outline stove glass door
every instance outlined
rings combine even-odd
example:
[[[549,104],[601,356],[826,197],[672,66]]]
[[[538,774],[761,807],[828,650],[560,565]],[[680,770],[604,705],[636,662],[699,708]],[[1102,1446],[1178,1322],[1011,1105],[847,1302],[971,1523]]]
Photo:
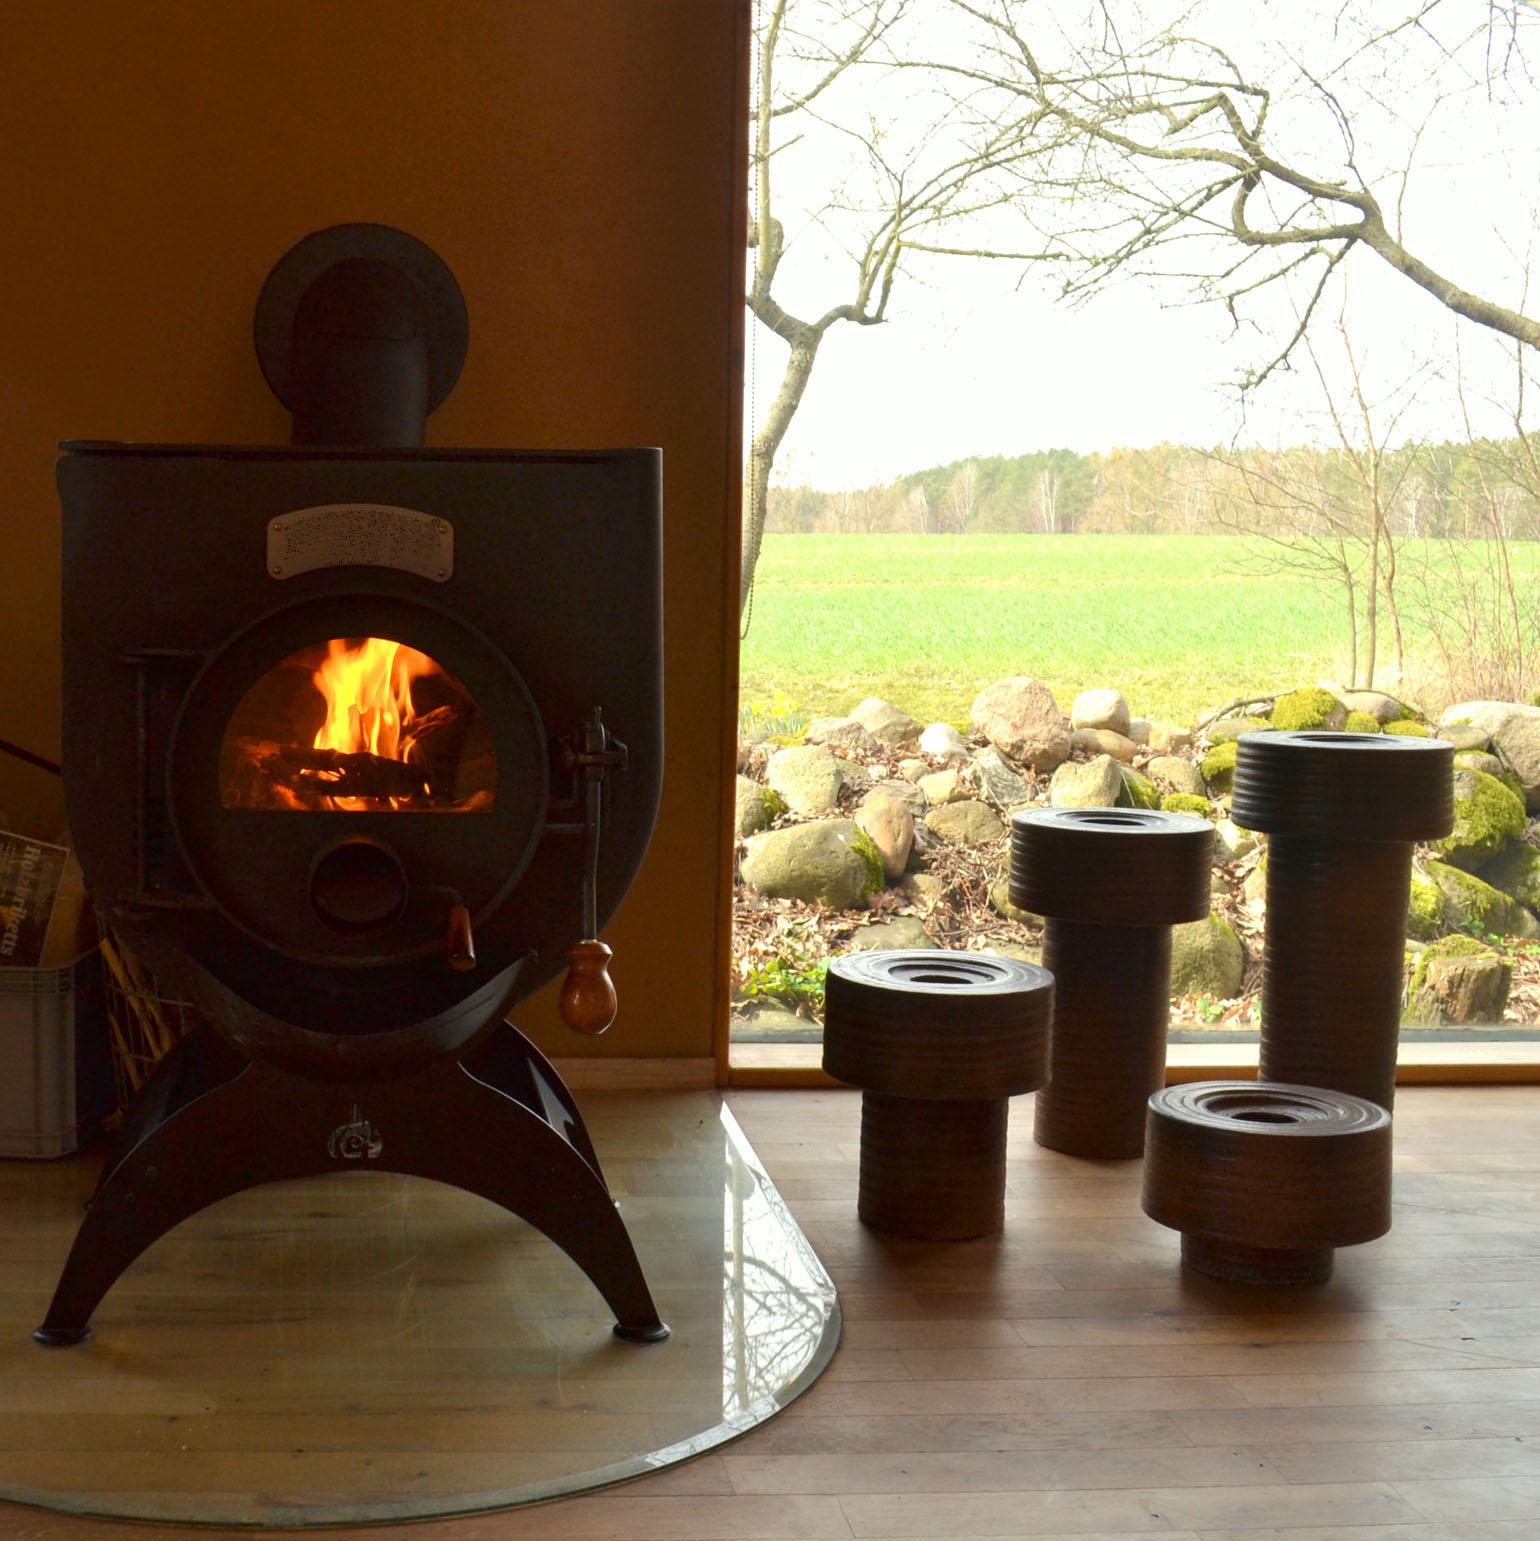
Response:
[[[224,809],[331,812],[489,812],[495,804],[498,764],[487,719],[460,681],[424,652],[388,637],[333,637],[296,651],[258,678],[231,717],[223,737],[219,765],[220,803]]]

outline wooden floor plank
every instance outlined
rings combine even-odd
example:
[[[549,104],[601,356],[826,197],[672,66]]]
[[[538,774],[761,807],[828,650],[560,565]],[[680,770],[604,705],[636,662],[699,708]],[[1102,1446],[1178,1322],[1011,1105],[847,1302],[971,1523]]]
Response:
[[[1524,1401],[1540,1400],[1540,1372],[1530,1369],[1488,1368],[1441,1372],[1322,1373],[1305,1375],[1283,1374],[1232,1377],[1227,1384],[1248,1403],[1263,1408],[1380,1406],[1401,1404]]]
[[[1116,1529],[1162,1534],[1172,1529],[1197,1531],[1270,1525],[1285,1533],[1309,1525],[1381,1525],[1427,1518],[1391,1487],[1380,1483],[1321,1486],[1246,1486],[1215,1488],[1152,1488],[1127,1492],[976,1493],[853,1495],[840,1500],[857,1541],[873,1541],[877,1538],[949,1538],[958,1534],[998,1537],[1028,1537],[1061,1531]]]
[[[1397,1482],[1396,1490],[1403,1499],[1414,1506],[1426,1520],[1460,1522],[1500,1519],[1540,1522],[1540,1478],[1496,1478],[1479,1476],[1436,1480],[1406,1480]]]
[[[1170,1486],[1205,1488],[1275,1484],[1290,1480],[1253,1450],[1221,1447],[1220,1446],[1084,1450],[868,1454],[764,1455],[751,1451],[724,1456],[728,1478],[737,1493],[759,1493],[868,1495],[1078,1492]]]
[[[1250,1292],[1182,1276],[1175,1239],[1141,1214],[1138,1163],[1080,1163],[1032,1144],[1029,1098],[1014,1104],[1005,1235],[951,1246],[893,1240],[868,1233],[855,1218],[860,1099],[844,1091],[734,1092],[728,1101],[841,1288],[848,1333],[829,1373],[786,1413],[710,1456],[616,1490],[509,1513],[328,1534],[358,1541],[967,1541],[1007,1537],[1080,1541],[1540,1541],[1540,1092],[1517,1087],[1412,1088],[1398,1094],[1396,1225],[1384,1240],[1339,1254],[1336,1278],[1321,1289]],[[0,1450],[45,1460],[81,1436],[104,1452],[100,1482],[129,1482],[133,1436],[111,1402],[124,1369],[134,1374],[136,1418],[173,1419],[188,1453],[241,1480],[291,1461],[298,1445],[315,1472],[334,1475],[386,1445],[421,1452],[421,1491],[448,1490],[548,1453],[499,1450],[499,1421],[470,1408],[427,1425],[412,1404],[424,1388],[405,1383],[372,1428],[329,1416],[337,1389],[289,1368],[281,1407],[239,1367],[203,1385],[190,1380],[175,1341],[202,1319],[172,1251],[146,1258],[135,1310],[159,1361],[90,1370],[51,1397],[0,1387]],[[322,1185],[306,1196],[313,1215],[336,1214],[335,1280],[314,1289],[292,1278],[283,1229],[228,1237],[229,1270],[198,1283],[209,1320],[228,1312],[253,1275],[294,1289],[280,1318],[225,1319],[220,1342],[270,1361],[324,1333],[329,1316],[392,1285],[347,1271],[357,1229]],[[667,1386],[644,1386],[616,1359],[581,1368],[562,1356],[561,1401],[539,1439],[550,1451],[631,1449],[669,1398]],[[459,1289],[463,1315],[432,1326],[444,1386],[489,1367],[476,1335],[503,1308],[499,1290],[477,1286],[477,1240],[467,1235],[424,1264],[436,1286]],[[661,1224],[686,1198],[657,1156],[658,1130],[643,1116],[610,1119],[615,1179]],[[3,1541],[143,1541],[145,1529],[11,1508],[0,1512]],[[711,1350],[710,1290],[691,1293],[706,1256],[671,1259],[684,1363]],[[510,1341],[489,1368],[506,1375],[547,1373],[562,1344]],[[0,1257],[0,1301],[25,1287],[27,1259]],[[83,1388],[101,1402],[87,1428],[68,1420]],[[26,1179],[0,1164],[0,1202]]]

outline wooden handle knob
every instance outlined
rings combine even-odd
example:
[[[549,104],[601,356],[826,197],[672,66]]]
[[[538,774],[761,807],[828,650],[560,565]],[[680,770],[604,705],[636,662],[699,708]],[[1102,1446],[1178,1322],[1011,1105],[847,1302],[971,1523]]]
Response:
[[[447,942],[447,961],[451,970],[459,972],[471,971],[476,965],[476,955],[469,911],[464,905],[456,904],[450,909]]]
[[[618,1004],[615,988],[607,969],[613,951],[605,944],[592,939],[578,942],[568,952],[569,970],[560,995],[560,1011],[566,1025],[575,1032],[592,1035],[602,1034],[614,1020]]]

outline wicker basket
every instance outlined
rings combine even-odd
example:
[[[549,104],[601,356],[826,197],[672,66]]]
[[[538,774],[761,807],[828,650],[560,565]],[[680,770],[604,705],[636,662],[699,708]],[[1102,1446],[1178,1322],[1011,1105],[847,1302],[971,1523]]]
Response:
[[[106,1003],[118,1112],[130,1102],[160,1061],[178,1041],[207,1020],[191,1002],[161,992],[150,972],[115,935],[103,934],[100,949],[104,966]]]

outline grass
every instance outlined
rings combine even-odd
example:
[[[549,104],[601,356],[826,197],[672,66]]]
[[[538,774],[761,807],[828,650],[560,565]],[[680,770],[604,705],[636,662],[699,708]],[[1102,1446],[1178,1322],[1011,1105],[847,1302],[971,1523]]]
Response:
[[[1207,536],[767,536],[760,563],[750,631],[741,648],[741,700],[748,705],[786,696],[809,715],[842,715],[866,695],[880,695],[922,721],[948,721],[964,728],[970,704],[981,686],[1008,675],[1030,674],[1046,681],[1065,709],[1082,688],[1121,688],[1136,714],[1182,724],[1242,693],[1272,691],[1345,675],[1347,633],[1340,599],[1304,580],[1264,576],[1255,570],[1255,548],[1245,539]]]

